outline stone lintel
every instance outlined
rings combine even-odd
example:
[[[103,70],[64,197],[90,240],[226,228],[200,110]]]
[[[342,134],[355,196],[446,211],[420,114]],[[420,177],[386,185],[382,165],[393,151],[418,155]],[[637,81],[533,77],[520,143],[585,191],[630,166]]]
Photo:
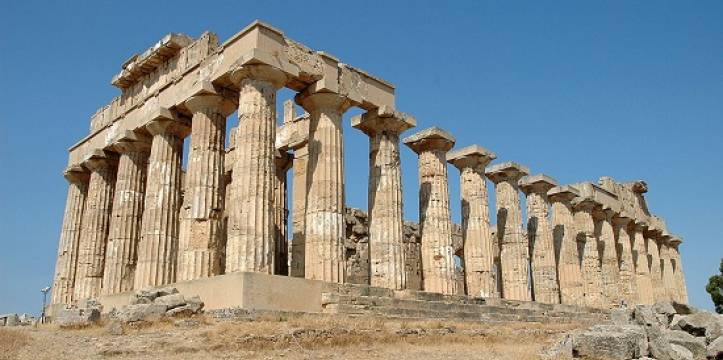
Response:
[[[310,117],[308,113],[303,113],[305,114],[296,117],[290,121],[286,121],[277,128],[275,143],[275,147],[278,149],[285,150],[291,149],[295,150],[303,147],[307,144],[309,135],[309,125]]]
[[[123,63],[121,72],[112,77],[111,83],[115,86],[121,89],[127,88],[134,84],[140,77],[153,71],[166,60],[176,55],[180,49],[192,43],[194,39],[187,35],[178,33],[172,33],[166,35],[159,41],[140,55],[135,54]]]
[[[110,149],[119,153],[132,152],[150,152],[151,141],[151,137],[131,130],[127,130],[118,134],[111,142]]]
[[[474,144],[454,151],[447,154],[447,159],[449,163],[461,170],[466,167],[477,166],[485,167],[488,163],[497,158],[495,153],[479,145]]]
[[[532,192],[547,193],[551,189],[558,185],[557,181],[551,177],[545,174],[537,174],[535,175],[530,175],[522,177],[517,184],[521,187],[520,188],[524,193],[528,194]]]
[[[558,186],[554,187],[547,192],[548,197],[551,202],[571,202],[572,200],[580,195],[579,191],[575,187],[568,185]]]
[[[493,165],[486,169],[486,176],[495,183],[503,181],[512,181],[516,184],[519,179],[529,174],[529,168],[518,163],[510,161]]]
[[[403,142],[417,154],[427,151],[439,150],[440,151],[448,151],[455,145],[455,138],[448,132],[438,127],[431,127],[420,131],[404,139]]]
[[[401,133],[411,128],[416,126],[416,119],[408,114],[396,111],[392,107],[384,106],[373,111],[369,111],[363,114],[352,117],[351,122],[352,126],[370,136],[380,131],[389,131]]]

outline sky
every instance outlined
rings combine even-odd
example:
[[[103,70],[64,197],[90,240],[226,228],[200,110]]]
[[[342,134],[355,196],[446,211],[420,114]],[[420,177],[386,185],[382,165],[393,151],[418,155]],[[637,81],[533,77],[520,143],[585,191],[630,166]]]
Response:
[[[221,42],[258,18],[284,31],[285,35],[318,50],[323,50],[396,85],[396,108],[417,118],[417,130],[440,125],[456,137],[458,147],[477,143],[497,153],[499,161],[516,161],[529,167],[533,173],[545,173],[563,183],[595,180],[606,175],[621,181],[644,179],[650,188],[646,195],[651,211],[665,218],[670,232],[682,236],[681,252],[691,304],[708,309],[714,308],[704,288],[723,256],[723,192],[720,185],[723,170],[723,1],[555,1],[551,2],[497,1],[369,1],[347,2],[311,1],[182,1],[166,2],[132,1],[42,2],[28,0],[2,2],[0,9],[0,312],[40,312],[42,297],[40,289],[51,284],[67,188],[62,172],[67,162],[67,148],[88,134],[90,115],[120,92],[109,83],[127,57],[145,50],[170,31],[196,36],[207,30],[217,33]],[[344,116],[346,203],[354,207],[367,208],[368,137],[349,125],[349,118],[362,112],[353,108]],[[402,156],[405,219],[418,219],[417,155],[404,146]],[[452,219],[459,223],[460,211],[458,170],[449,167]],[[279,103],[294,95],[288,90],[279,92]],[[238,123],[233,116],[228,119],[229,127]]]

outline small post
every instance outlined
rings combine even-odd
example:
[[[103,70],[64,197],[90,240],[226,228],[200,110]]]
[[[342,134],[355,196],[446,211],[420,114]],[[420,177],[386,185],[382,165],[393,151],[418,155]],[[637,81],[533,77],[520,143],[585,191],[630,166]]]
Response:
[[[39,290],[43,293],[43,298],[42,309],[40,317],[40,323],[43,324],[45,323],[45,313],[47,297],[47,293],[52,288],[47,286]]]

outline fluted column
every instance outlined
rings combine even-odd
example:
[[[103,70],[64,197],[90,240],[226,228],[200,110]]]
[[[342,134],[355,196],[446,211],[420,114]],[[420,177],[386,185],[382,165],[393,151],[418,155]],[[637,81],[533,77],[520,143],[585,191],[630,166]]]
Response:
[[[664,291],[663,300],[669,301],[674,300],[674,284],[673,271],[671,257],[671,250],[669,242],[672,237],[666,233],[662,233],[660,241],[660,253],[662,268],[661,266],[662,279]]]
[[[273,197],[274,203],[274,257],[273,255],[274,274],[279,275],[289,275],[288,258],[288,253],[289,249],[287,236],[288,232],[288,216],[287,193],[287,173],[292,164],[292,159],[290,154],[286,152],[276,151],[275,160],[275,176]]]
[[[275,231],[274,200],[274,187],[276,174],[274,162],[276,130],[276,91],[285,84],[286,76],[281,71],[267,65],[246,65],[231,76],[233,82],[240,85],[238,114],[239,122],[237,133],[236,151],[237,155],[233,166],[231,200],[234,204],[229,219],[228,239],[226,247],[226,273],[241,271],[269,273],[274,273],[274,235]]]
[[[225,193],[224,168],[225,144],[226,116],[233,111],[233,107],[222,96],[213,94],[195,95],[187,100],[184,105],[193,113],[191,128],[191,139],[188,160],[183,208],[181,212],[182,220],[178,254],[178,280],[188,280],[221,274],[221,246],[223,242],[223,215]]]
[[[674,277],[676,293],[676,301],[687,304],[688,302],[688,296],[686,282],[683,269],[683,266],[680,254],[679,246],[682,242],[682,239],[674,235],[669,241],[671,248],[671,257],[675,262],[675,266]]]
[[[506,299],[526,301],[531,301],[531,294],[529,274],[529,247],[526,235],[522,227],[522,213],[521,209],[518,183],[519,179],[528,174],[529,170],[525,167],[513,162],[508,162],[488,167],[486,174],[495,184],[497,216],[497,235],[500,247],[500,261],[502,276],[502,297]]]
[[[454,165],[460,172],[460,185],[464,258],[465,282],[468,295],[490,298],[498,297],[497,281],[494,271],[494,242],[490,228],[488,194],[485,172],[485,168],[488,163],[496,158],[496,154],[478,145],[472,145],[448,154],[448,162]]]
[[[175,282],[178,257],[182,184],[182,166],[183,142],[190,130],[190,123],[176,119],[169,113],[164,117],[159,117],[148,123],[146,128],[152,136],[151,148],[148,167],[145,193],[144,210],[142,218],[141,238],[138,245],[138,257],[134,283],[135,289],[157,286]]]
[[[638,304],[653,304],[652,287],[650,276],[648,256],[646,243],[644,238],[643,231],[648,228],[646,223],[637,221],[631,225],[633,234],[632,244],[633,252],[633,256],[636,272],[636,281],[638,292]]]
[[[598,241],[594,231],[594,220],[592,214],[594,208],[601,205],[591,198],[581,197],[574,200],[574,208],[575,212],[574,216],[577,233],[577,241],[582,244],[582,261],[581,266],[585,304],[590,307],[601,308],[607,304],[603,291],[603,283]]]
[[[628,230],[631,218],[624,214],[620,214],[612,218],[614,234],[619,252],[619,273],[620,281],[619,285],[621,299],[626,306],[631,306],[637,303],[639,297],[638,293],[631,241]]]
[[[307,175],[308,153],[308,146],[304,145],[294,150],[293,159],[292,215],[293,229],[292,242],[291,247],[290,276],[303,278],[305,275],[305,251],[306,247],[305,240],[305,214],[307,198]]]
[[[81,232],[81,222],[88,189],[89,173],[80,166],[74,166],[65,170],[64,175],[69,184],[58,249],[51,300],[51,304],[71,304],[73,296],[76,268],[78,257],[78,249]]]
[[[399,148],[399,139],[402,132],[416,125],[416,120],[407,114],[379,109],[353,118],[352,125],[369,136],[369,185],[368,189],[370,280],[371,286],[395,289],[406,289],[405,255],[403,241],[403,206],[401,168]]]
[[[142,136],[128,130],[120,138],[115,140],[111,148],[120,154],[118,166],[108,242],[106,248],[105,269],[103,275],[103,283],[101,293],[107,295],[133,290],[137,258],[137,248],[140,237],[148,161],[148,153],[150,149],[150,139],[146,136]]]
[[[454,137],[445,131],[436,127],[431,127],[404,139],[404,143],[419,155],[419,179],[420,183],[419,200],[419,220],[421,237],[422,278],[424,291],[448,294],[456,294],[455,267],[453,256],[451,219],[450,214],[446,154],[454,145],[455,141]]]
[[[538,302],[554,304],[560,303],[560,296],[552,228],[549,220],[550,204],[547,192],[558,184],[555,180],[543,174],[538,175],[523,177],[519,182],[521,190],[526,194],[527,214],[527,232],[530,244],[533,299]]]
[[[110,154],[97,149],[83,161],[83,165],[90,170],[90,178],[88,188],[88,193],[82,219],[81,234],[79,244],[77,268],[74,295],[74,300],[78,300],[97,297],[100,293],[103,276],[106,245],[108,236],[116,174],[117,159]]]
[[[599,238],[601,269],[603,288],[603,293],[605,301],[604,305],[609,308],[619,307],[623,298],[622,295],[616,241],[612,221],[614,210],[607,208],[599,208],[594,211],[593,215],[595,220],[596,233]]]
[[[646,240],[648,253],[650,272],[652,291],[652,297],[653,303],[664,299],[665,295],[665,290],[663,284],[662,274],[660,260],[661,260],[659,242],[658,237],[663,233],[658,229],[649,229],[643,233]]]
[[[558,267],[558,282],[560,289],[561,304],[584,305],[583,286],[580,255],[576,236],[577,232],[574,220],[572,201],[579,196],[579,191],[575,188],[566,185],[553,188],[548,191],[548,197],[552,205],[552,229]]]
[[[302,93],[297,95],[297,101],[310,115],[308,148],[309,154],[306,180],[308,188],[305,217],[305,277],[310,279],[344,283],[346,269],[344,248],[345,230],[344,214],[345,210],[344,195],[344,157],[342,115],[352,104],[347,98],[333,93]]]

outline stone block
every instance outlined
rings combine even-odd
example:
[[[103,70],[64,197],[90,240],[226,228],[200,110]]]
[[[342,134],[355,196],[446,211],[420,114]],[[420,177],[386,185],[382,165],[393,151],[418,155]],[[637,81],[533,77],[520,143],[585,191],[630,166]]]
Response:
[[[695,359],[701,359],[705,358],[707,352],[705,339],[701,337],[695,337],[683,331],[671,330],[663,330],[663,334],[666,340],[671,344],[677,344],[691,351]]]
[[[645,331],[639,326],[599,325],[593,327],[586,331],[574,335],[573,342],[573,353],[576,358],[589,359],[600,359],[625,360],[632,359],[647,355],[647,343]]]
[[[174,293],[176,294],[171,294],[163,296],[158,297],[153,300],[153,303],[163,305],[169,310],[186,304],[186,301],[183,295],[178,293]]]
[[[68,308],[66,309],[61,309],[56,316],[55,322],[62,328],[73,327],[83,327],[91,325],[99,321],[101,312],[98,308]]]
[[[162,318],[166,312],[167,306],[160,304],[152,304],[132,304],[125,307],[118,311],[117,316],[118,320],[129,323],[130,322],[145,321],[156,320]]]

